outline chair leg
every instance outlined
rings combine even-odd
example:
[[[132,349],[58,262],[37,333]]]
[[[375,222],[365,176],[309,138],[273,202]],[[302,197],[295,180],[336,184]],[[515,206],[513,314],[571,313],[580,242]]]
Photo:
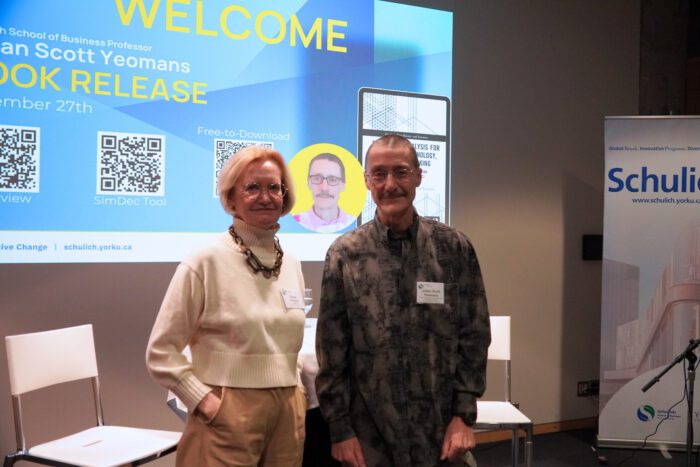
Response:
[[[512,454],[512,467],[517,467],[519,463],[519,453],[518,455],[519,447],[519,440],[517,427],[512,430],[511,448]]]
[[[3,467],[12,467],[15,463],[16,462],[22,459],[21,457],[16,454],[18,453],[13,453],[5,456],[4,460]]]
[[[525,443],[525,459],[526,467],[531,467],[533,460],[533,428],[532,424],[528,424],[525,429],[526,434]]]

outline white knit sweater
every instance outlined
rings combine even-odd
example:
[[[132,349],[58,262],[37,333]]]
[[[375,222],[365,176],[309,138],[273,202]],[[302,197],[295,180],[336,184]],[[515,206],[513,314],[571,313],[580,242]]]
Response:
[[[227,231],[215,244],[191,256],[179,265],[164,298],[149,340],[146,355],[148,369],[156,381],[170,390],[192,411],[211,389],[208,385],[247,388],[264,388],[293,386],[298,384],[297,358],[303,339],[305,314],[302,308],[287,308],[281,294],[283,290],[293,290],[303,298],[304,283],[300,262],[285,251],[280,276],[265,278],[262,273],[254,274],[246,262],[246,258]],[[275,258],[273,239],[278,229],[266,230],[256,228],[236,219],[234,226],[237,233],[265,266],[272,266]],[[192,364],[180,353],[187,344],[192,351]]]

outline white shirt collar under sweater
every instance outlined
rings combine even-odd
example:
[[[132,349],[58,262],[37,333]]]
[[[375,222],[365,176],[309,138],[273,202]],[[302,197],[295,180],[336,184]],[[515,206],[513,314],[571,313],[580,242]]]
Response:
[[[242,220],[237,217],[234,221],[234,230],[241,238],[245,244],[258,258],[262,264],[268,267],[273,267],[276,257],[276,251],[274,247],[274,238],[280,227],[278,223],[271,229],[264,229],[247,224]]]

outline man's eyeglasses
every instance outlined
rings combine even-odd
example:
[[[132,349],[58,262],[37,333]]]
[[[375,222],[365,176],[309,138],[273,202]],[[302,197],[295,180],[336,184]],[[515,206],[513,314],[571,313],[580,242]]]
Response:
[[[343,179],[339,177],[333,176],[334,175],[325,176],[318,174],[311,174],[308,179],[311,183],[315,185],[320,185],[323,183],[324,179],[329,186],[335,186],[339,184]]]
[[[398,167],[391,170],[382,169],[378,169],[370,172],[366,174],[370,180],[374,184],[381,184],[385,183],[390,173],[395,181],[399,181],[399,182],[407,180],[416,170],[405,167]]]
[[[253,182],[243,186],[241,190],[244,195],[249,198],[254,198],[260,196],[264,190],[266,189],[257,182]],[[280,183],[269,183],[266,188],[267,193],[271,197],[280,198],[284,197],[287,193],[287,189],[285,185]]]

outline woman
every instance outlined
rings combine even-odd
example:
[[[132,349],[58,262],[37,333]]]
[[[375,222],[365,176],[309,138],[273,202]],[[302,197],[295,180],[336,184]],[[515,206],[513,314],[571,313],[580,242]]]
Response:
[[[304,283],[300,263],[282,250],[275,235],[279,228],[278,219],[292,209],[295,199],[290,174],[281,155],[275,150],[254,146],[239,151],[224,167],[219,178],[220,197],[224,209],[234,217],[233,225],[211,246],[191,256],[179,265],[167,291],[150,337],[146,357],[149,370],[157,382],[171,390],[187,405],[190,415],[177,452],[176,466],[297,466],[301,464],[304,438],[305,396],[299,384],[297,357],[303,340],[304,320],[303,301]],[[180,353],[187,344],[191,347],[192,364]]]

